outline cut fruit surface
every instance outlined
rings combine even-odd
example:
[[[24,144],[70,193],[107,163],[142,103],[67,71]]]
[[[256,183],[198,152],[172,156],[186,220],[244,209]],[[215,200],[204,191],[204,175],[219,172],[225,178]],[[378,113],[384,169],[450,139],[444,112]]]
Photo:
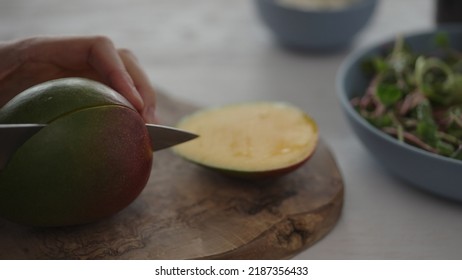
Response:
[[[316,124],[309,116],[299,109],[288,104],[276,102],[258,102],[254,103],[237,104],[200,111],[184,119],[179,123],[178,127],[200,135],[198,139],[176,146],[173,151],[187,159],[205,166],[227,172],[231,174],[246,177],[250,175],[260,175],[264,177],[272,175],[279,175],[293,170],[310,157],[314,151],[318,140],[318,130]]]

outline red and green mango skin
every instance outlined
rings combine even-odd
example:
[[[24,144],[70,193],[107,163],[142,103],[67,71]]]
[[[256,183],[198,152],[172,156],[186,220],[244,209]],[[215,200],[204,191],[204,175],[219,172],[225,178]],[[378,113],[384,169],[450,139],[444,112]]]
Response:
[[[101,100],[101,92],[96,95],[93,87],[93,94],[89,94],[86,102],[76,102],[81,108],[66,108],[67,102],[60,108],[54,108],[63,102],[54,102],[53,106],[45,105],[49,112],[59,112],[48,116],[39,109],[30,107],[29,112],[36,110],[40,112],[41,120],[50,119],[47,126],[34,135],[20,147],[4,170],[0,171],[0,216],[15,222],[36,226],[63,226],[89,223],[113,215],[126,207],[141,193],[150,176],[152,161],[152,149],[150,139],[141,116],[129,106],[111,99],[94,101],[92,95]],[[34,113],[28,114],[32,119],[23,118],[25,114],[14,114],[9,111],[9,120],[14,120],[13,114],[25,122],[33,122]],[[55,101],[69,93],[58,92],[44,97]]]
[[[240,180],[251,182],[262,182],[276,180],[281,177],[285,175],[289,174],[293,172],[302,166],[308,161],[310,160],[314,152],[303,160],[299,162],[292,165],[286,167],[282,167],[278,169],[259,171],[248,171],[236,170],[221,168],[193,161],[185,157],[183,157],[193,163],[215,172],[222,174],[226,176]]]
[[[122,96],[110,88],[98,82],[86,79],[78,78],[64,78],[62,79],[54,80],[37,85],[26,90],[16,96],[0,109],[0,123],[4,124],[29,123],[35,123],[46,124],[66,114],[71,113],[76,110],[107,105],[120,105],[134,110],[133,106]]]

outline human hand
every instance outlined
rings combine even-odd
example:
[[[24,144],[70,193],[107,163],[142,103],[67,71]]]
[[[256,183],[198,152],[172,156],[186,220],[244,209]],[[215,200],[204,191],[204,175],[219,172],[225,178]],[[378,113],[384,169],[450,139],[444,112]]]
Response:
[[[83,77],[99,81],[106,84],[125,97],[138,111],[147,123],[156,123],[155,110],[155,92],[146,74],[140,66],[134,55],[128,49],[116,49],[112,41],[104,36],[91,36],[87,37],[35,37],[12,42],[0,43],[0,107],[16,95],[26,89],[39,83],[54,79],[68,77]]]

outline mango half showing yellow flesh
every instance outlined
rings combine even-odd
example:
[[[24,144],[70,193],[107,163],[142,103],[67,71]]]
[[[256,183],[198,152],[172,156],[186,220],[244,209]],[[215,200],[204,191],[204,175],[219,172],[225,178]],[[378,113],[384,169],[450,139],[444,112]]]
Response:
[[[94,81],[77,78],[68,78],[49,81],[25,90],[0,109],[0,124],[30,123],[49,124],[30,138],[15,153],[5,169],[0,171],[0,216],[15,222],[38,226],[62,226],[89,223],[114,214],[126,207],[141,193],[149,178],[152,164],[152,151],[151,142],[143,120],[128,101],[107,86]]]
[[[200,165],[234,176],[251,179],[267,178],[279,176],[295,170],[311,157],[314,152],[318,142],[318,130],[315,121],[299,109],[289,104],[278,102],[256,102],[243,104],[234,104],[221,107],[203,110],[186,117],[178,124],[178,128],[185,129],[201,136],[193,141],[176,146],[173,150],[181,156]]]

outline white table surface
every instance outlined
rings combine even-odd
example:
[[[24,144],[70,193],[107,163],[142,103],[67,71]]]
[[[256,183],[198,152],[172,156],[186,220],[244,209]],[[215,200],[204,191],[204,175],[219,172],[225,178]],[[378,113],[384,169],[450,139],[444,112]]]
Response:
[[[105,1],[85,0],[73,1],[51,0],[0,0],[0,41],[36,35],[78,35],[101,34],[111,37],[117,46],[131,49],[138,57],[154,83],[172,95],[205,106],[210,106],[252,100],[279,100],[295,103],[314,117],[320,126],[321,134],[334,153],[344,178],[346,192],[343,213],[338,223],[329,235],[294,258],[299,259],[462,259],[462,205],[435,197],[411,187],[391,176],[370,156],[352,132],[341,112],[336,97],[334,79],[339,65],[349,53],[402,32],[411,32],[431,28],[434,24],[433,0],[382,0],[370,24],[358,37],[351,49],[327,55],[291,53],[278,47],[257,16],[251,0],[120,0]]]

